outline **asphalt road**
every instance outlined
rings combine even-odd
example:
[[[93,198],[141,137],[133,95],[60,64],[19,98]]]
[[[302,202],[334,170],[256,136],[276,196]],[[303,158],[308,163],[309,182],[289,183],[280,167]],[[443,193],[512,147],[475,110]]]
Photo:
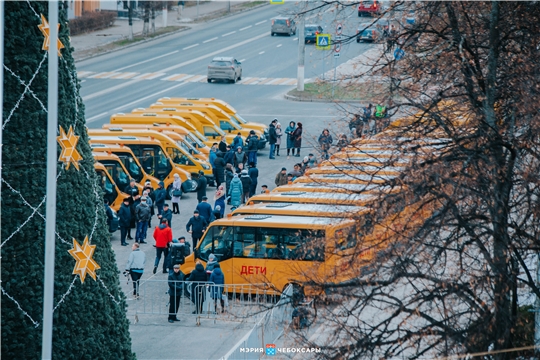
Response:
[[[270,36],[271,17],[291,10],[284,6],[268,6],[194,27],[190,30],[77,63],[77,69],[82,82],[81,92],[85,104],[88,127],[99,128],[109,120],[110,115],[119,112],[129,112],[136,107],[147,107],[162,96],[201,97],[215,97],[228,102],[247,120],[268,124],[274,118],[278,118],[284,129],[290,121],[302,122],[304,126],[304,137],[302,156],[314,151],[313,144],[323,128],[329,127],[334,135],[347,128],[342,109],[334,104],[285,101],[283,95],[293,88],[297,70],[298,36]],[[227,352],[245,332],[249,325],[218,321],[217,325],[204,322],[200,327],[193,327],[191,319],[182,317],[182,324],[168,324],[165,317],[151,317],[130,326],[134,350],[140,358],[216,358]],[[243,63],[243,81],[236,84],[206,82],[206,67],[214,56],[234,56]],[[306,23],[320,24],[328,32],[334,34],[337,21],[343,23],[343,35],[354,35],[359,23],[370,20],[357,17],[355,9],[349,7],[339,12],[329,11],[307,19]],[[273,189],[275,175],[283,166],[290,170],[300,158],[287,159],[284,149],[276,160],[268,160],[268,148],[260,151],[258,165],[260,172],[258,185],[267,184]],[[334,62],[333,54],[329,51],[323,52],[315,49],[314,45],[306,45],[305,78],[316,78],[323,73],[322,61],[325,60],[324,71],[330,70]],[[183,235],[190,239],[184,228],[197,203],[195,194],[185,194],[180,203],[181,214],[173,217],[173,234],[175,238]],[[154,230],[149,230],[146,245],[141,246],[147,257],[143,279],[166,280],[167,274],[152,274],[155,252],[151,235]],[[343,46],[337,65],[361,54],[370,48],[370,44],[358,44],[354,41]],[[131,247],[121,247],[118,232],[113,235],[113,242],[119,269],[124,269]],[[181,340],[182,351],[172,346],[165,346],[164,341],[172,343],[175,338]],[[168,335],[162,338],[148,337],[149,331]],[[209,202],[213,205],[214,188],[208,188]],[[122,278],[122,286],[129,296],[131,287]],[[208,344],[208,334],[218,342]]]

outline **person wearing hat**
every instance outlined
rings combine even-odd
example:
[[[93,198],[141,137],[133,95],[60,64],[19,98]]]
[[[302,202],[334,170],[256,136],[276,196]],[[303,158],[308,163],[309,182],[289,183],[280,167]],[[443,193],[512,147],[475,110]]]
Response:
[[[210,293],[211,297],[214,301],[215,309],[216,314],[217,312],[217,303],[219,299],[221,306],[221,312],[223,313],[225,309],[225,302],[223,298],[223,294],[224,286],[225,282],[224,275],[220,267],[220,264],[216,262],[210,275],[209,281],[214,284],[210,289]],[[207,268],[208,271],[208,265]]]
[[[161,259],[161,255],[164,254],[163,269],[163,273],[167,273],[167,265],[168,249],[169,245],[172,241],[172,232],[171,228],[167,224],[167,219],[163,218],[160,223],[160,225],[155,228],[153,236],[155,241],[156,251],[156,256],[154,265],[153,274],[156,274],[157,268]]]
[[[300,151],[302,143],[302,139],[303,127],[302,123],[298,122],[296,128],[292,134],[294,140],[293,156],[300,157]],[[295,148],[296,150],[296,154],[294,154],[294,153]]]
[[[173,214],[169,207],[169,203],[165,203],[163,207],[163,210],[161,215],[158,215],[158,217],[161,221],[161,219],[166,219],[168,222],[169,227],[173,228],[172,227],[172,220]]]
[[[164,182],[160,180],[159,184],[159,188],[158,189],[154,191],[155,197],[155,204],[157,208],[158,212],[158,216],[162,214],[163,210],[163,208],[166,198],[166,191],[164,188]]]
[[[243,168],[247,160],[247,156],[242,147],[241,148],[240,146],[236,148],[236,152],[234,154],[234,164],[233,164],[236,168],[237,173],[241,171]]]
[[[180,301],[184,287],[184,282],[185,278],[184,274],[180,270],[180,265],[176,264],[173,267],[173,271],[169,272],[168,281],[169,288],[168,293],[170,297],[169,307],[168,322],[173,323],[176,321],[181,321],[177,317],[178,310]]]
[[[213,216],[212,207],[207,201],[208,199],[205,195],[197,206],[196,209],[199,213],[200,216],[205,218],[205,220],[209,223],[213,221]]]
[[[140,203],[140,195],[138,191],[138,189],[133,189],[131,195],[130,200],[130,204],[131,218],[130,227],[128,230],[127,239],[132,240],[131,231],[132,228],[136,229],[137,224],[136,215],[136,208]]]
[[[121,246],[127,246],[126,237],[128,232],[130,228],[131,218],[130,202],[130,198],[125,198],[119,210],[118,214],[119,220],[119,224],[121,236]]]
[[[277,123],[277,119],[275,119],[270,123],[269,128],[269,135],[268,142],[270,146],[269,157],[269,159],[275,159],[275,145],[277,141],[277,136],[275,128],[275,124]]]
[[[203,171],[199,169],[199,174],[197,190],[197,199],[199,203],[201,202],[204,197],[206,197],[207,181]]]
[[[233,138],[232,148],[236,149],[238,146],[242,147],[244,146],[242,137],[240,131],[234,139]]]
[[[275,178],[275,182],[276,186],[280,186],[285,185],[288,183],[287,180],[287,170],[284,166],[278,174],[277,174]]]
[[[132,178],[130,181],[129,185],[124,189],[124,193],[131,195],[136,191],[137,194],[139,194],[139,191],[136,185],[136,180]]]
[[[249,167],[248,174],[251,179],[251,185],[249,191],[249,197],[250,197],[255,195],[258,182],[259,171],[255,164],[250,162]]]
[[[212,253],[211,253],[208,258],[208,263],[207,261],[205,272],[206,270],[207,275],[207,279],[209,279],[211,274],[214,269],[215,265],[219,264],[218,263],[218,260],[216,256]]]
[[[140,203],[136,208],[136,213],[135,211],[136,216],[137,226],[135,238],[135,241],[144,244],[146,244],[145,240],[147,235],[147,231],[148,223],[151,217],[151,212],[150,208],[147,204],[147,197],[142,195]]]
[[[252,186],[252,180],[248,173],[248,170],[242,170],[241,173],[240,179],[242,183],[242,188],[243,190],[241,202],[246,203],[249,198],[250,194],[251,184]]]
[[[208,225],[208,223],[204,217],[200,216],[199,211],[195,210],[193,215],[190,219],[186,225],[186,231],[192,234],[192,246],[194,250]]]

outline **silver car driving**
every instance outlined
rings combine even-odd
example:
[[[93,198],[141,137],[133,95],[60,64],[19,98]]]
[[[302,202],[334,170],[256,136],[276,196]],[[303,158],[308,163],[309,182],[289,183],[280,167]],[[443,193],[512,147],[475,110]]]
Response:
[[[292,17],[286,17],[280,16],[272,19],[271,30],[271,36],[274,36],[274,34],[287,34],[291,36],[296,34],[296,24]]]
[[[230,81],[234,83],[239,80],[241,80],[242,74],[242,70],[241,63],[232,57],[215,57],[212,61],[208,67],[207,82],[210,83],[214,80],[226,80]]]

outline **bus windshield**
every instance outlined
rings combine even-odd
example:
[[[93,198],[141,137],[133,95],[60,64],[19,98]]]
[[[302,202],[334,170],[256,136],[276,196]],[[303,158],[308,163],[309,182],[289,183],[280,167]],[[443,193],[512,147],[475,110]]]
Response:
[[[241,126],[238,121],[235,117],[231,115],[230,118],[231,123],[237,128],[238,131],[241,127]]]
[[[187,141],[183,140],[179,140],[178,142],[177,140],[177,145],[179,146],[183,149],[190,154],[196,154],[196,155],[200,154],[200,151],[193,146],[192,144]]]
[[[189,139],[192,143],[192,144],[196,144],[198,148],[204,148],[206,145],[196,136],[190,133],[187,135]],[[198,134],[198,131],[197,132]],[[202,137],[202,134],[201,135]]]
[[[231,258],[262,258],[282,260],[315,261],[324,261],[325,230],[311,229],[297,229],[256,227],[222,226],[217,225],[212,227],[207,231],[198,248],[199,255],[202,260],[208,261],[208,257],[212,253],[221,261]]]
[[[142,181],[144,175],[142,170],[135,159],[128,153],[116,153],[116,154],[121,160],[132,178],[136,180],[136,182],[141,182],[141,179]]]
[[[196,133],[200,140],[204,141],[208,141],[208,138],[207,138],[197,130],[193,131]]]

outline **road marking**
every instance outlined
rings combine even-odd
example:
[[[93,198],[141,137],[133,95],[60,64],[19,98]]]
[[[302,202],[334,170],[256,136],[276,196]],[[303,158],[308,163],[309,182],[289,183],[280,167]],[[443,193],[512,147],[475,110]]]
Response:
[[[163,78],[160,80],[167,81],[175,81],[184,77],[188,75],[186,74],[173,74],[173,75]]]
[[[206,43],[219,39],[216,37],[213,38],[208,40],[203,41],[203,43]]]
[[[279,44],[275,47],[281,47],[282,45],[283,44]]]
[[[298,39],[298,37],[292,39],[293,41],[297,41]]]
[[[87,119],[86,120],[87,123],[93,122],[95,120],[103,116],[108,114],[108,112],[104,112],[100,114]]]
[[[206,82],[206,75],[199,75],[194,77],[193,77],[188,81],[191,82],[198,82],[202,80],[203,79],[205,79]]]
[[[265,53],[265,51],[264,51],[263,51],[258,54],[260,55]]]
[[[182,49],[182,50],[186,50],[197,46],[200,44],[195,44],[190,46],[189,46]]]
[[[255,23],[255,25],[259,25],[266,22],[268,20],[265,20],[261,21],[257,23]]]
[[[248,29],[252,27],[252,25],[239,29],[239,31],[242,31]]]
[[[94,98],[108,93],[113,92],[124,87],[127,87],[140,81],[141,80],[135,79],[134,80],[123,83],[116,86],[111,87],[83,97],[83,101],[86,101]]]
[[[85,77],[87,76],[94,73],[95,72],[89,71],[81,71],[77,72],[78,79],[79,78]]]
[[[259,80],[259,78],[255,78],[252,77],[244,79],[245,80],[240,83],[244,84],[250,84],[255,82]]]
[[[123,73],[111,72],[108,74],[104,75],[100,77],[101,79],[112,78],[114,76],[116,76],[121,74]]]
[[[100,72],[93,75],[87,77],[89,78],[100,78],[100,77],[110,73],[111,72]]]
[[[119,110],[124,109],[138,103],[148,99],[151,98],[155,98],[157,94],[158,95],[165,92],[169,92],[171,90],[187,84],[188,83],[184,82],[163,90],[149,95],[125,105],[123,105],[114,109],[113,112],[117,112]]]
[[[112,71],[114,72],[118,72],[125,69],[142,64],[161,58],[177,53],[180,50],[176,50],[169,53],[165,54],[149,59],[143,61],[127,66],[114,70]]]
[[[181,81],[188,82],[189,82],[194,78],[200,76],[198,75],[188,75],[188,76],[183,78]]]
[[[243,84],[253,78],[251,77],[245,77],[243,78],[242,79],[242,80],[237,83],[239,84]]]
[[[178,68],[207,59],[219,54],[223,54],[223,53],[254,41],[258,40],[267,36],[268,34],[264,33],[249,39],[236,43],[233,45],[224,48],[190,60],[184,62],[170,67],[169,68],[161,69],[161,71],[165,73]]]
[[[79,82],[82,83],[86,82],[86,80],[82,80],[82,81]]]
[[[135,79],[150,80],[155,79],[164,75],[166,74],[164,73],[146,73],[148,74],[143,74],[136,77]]]
[[[238,61],[241,62],[241,63],[245,61],[247,59],[242,59]]]
[[[222,35],[222,37],[223,37],[236,33],[236,31],[233,31]]]
[[[278,78],[275,82],[271,83],[274,85],[278,85],[287,82],[285,81],[289,81],[290,78]]]
[[[257,84],[260,85],[265,84],[269,82],[274,80],[274,78],[264,78],[266,79],[262,80]]]
[[[265,85],[270,85],[274,83],[275,82],[281,78],[273,78],[272,80],[265,83]]]
[[[290,80],[282,84],[285,85],[296,85],[297,81],[297,79],[293,78],[290,79]]]
[[[112,76],[111,79],[128,79],[133,77],[137,75],[139,75],[139,73],[133,72],[127,72],[125,73],[121,73],[118,75]]]

